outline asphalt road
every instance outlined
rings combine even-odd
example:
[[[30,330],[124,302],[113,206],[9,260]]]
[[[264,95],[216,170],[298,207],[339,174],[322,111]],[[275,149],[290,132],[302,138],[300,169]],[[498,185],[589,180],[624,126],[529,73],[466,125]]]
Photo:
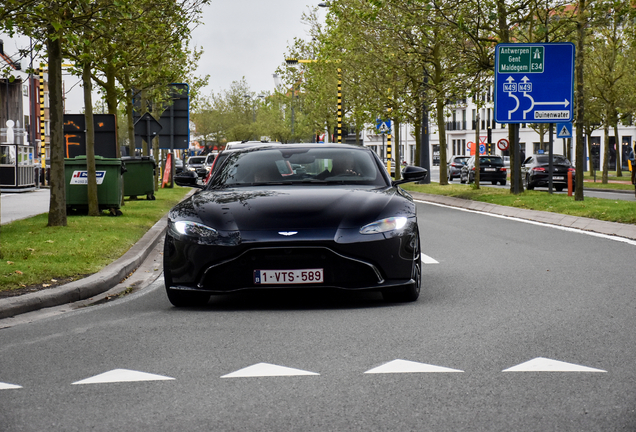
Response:
[[[50,189],[46,188],[41,188],[33,191],[18,193],[4,192],[0,195],[1,203],[0,223],[5,224],[13,221],[30,217],[43,213],[49,212],[50,196]]]
[[[345,430],[378,431],[636,431],[636,332],[636,294],[633,282],[635,241],[627,242],[433,205],[418,205],[425,264],[422,295],[416,303],[386,305],[377,294],[345,294],[319,291],[261,293],[213,298],[206,307],[184,310],[172,308],[163,292],[162,279],[143,290],[116,301],[0,330],[0,431],[177,431],[274,431]]]

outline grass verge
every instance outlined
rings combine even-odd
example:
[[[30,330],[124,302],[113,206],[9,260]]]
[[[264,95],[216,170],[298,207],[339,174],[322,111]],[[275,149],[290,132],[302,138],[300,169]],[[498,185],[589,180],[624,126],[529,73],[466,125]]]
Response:
[[[586,198],[582,201],[575,201],[573,197],[569,197],[565,194],[549,194],[544,191],[526,191],[518,195],[511,194],[509,189],[482,187],[478,190],[472,185],[454,185],[441,186],[437,183],[432,183],[428,185],[409,184],[402,185],[406,190],[448,196],[489,203],[526,209],[546,211],[601,220],[631,224],[636,224],[636,203],[629,201],[618,201],[599,198]]]
[[[100,217],[77,216],[67,216],[67,227],[47,227],[48,215],[44,214],[27,219],[12,222],[2,226],[0,236],[0,296],[57,285],[95,273],[121,256],[132,246],[160,219],[177,203],[181,201],[191,189],[176,186],[172,189],[161,189],[155,193],[156,200],[126,200],[121,210],[123,215],[117,217],[107,216],[105,212]]]

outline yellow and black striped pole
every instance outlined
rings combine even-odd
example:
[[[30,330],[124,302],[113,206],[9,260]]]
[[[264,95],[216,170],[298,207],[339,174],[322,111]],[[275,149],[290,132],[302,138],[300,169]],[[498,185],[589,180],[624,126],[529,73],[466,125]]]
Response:
[[[336,135],[335,140],[338,144],[342,142],[342,121],[343,117],[342,100],[342,71],[339,67],[337,70],[338,79],[337,84],[337,120]],[[289,65],[294,65],[300,63],[311,63],[318,62],[318,60],[312,60],[292,58],[286,58],[286,63]]]
[[[337,88],[337,135],[336,142],[341,144],[342,140],[342,71],[339,67],[337,70],[338,75]]]
[[[40,64],[39,73],[39,102],[40,114],[39,118],[40,122],[40,152],[41,166],[43,173],[45,173],[46,165],[46,153],[45,116],[44,91],[44,64]],[[46,180],[46,175],[43,175],[44,183]]]

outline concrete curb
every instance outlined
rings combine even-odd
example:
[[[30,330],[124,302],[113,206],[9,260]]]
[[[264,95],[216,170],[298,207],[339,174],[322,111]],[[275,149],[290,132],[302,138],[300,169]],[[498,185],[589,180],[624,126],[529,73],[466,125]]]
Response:
[[[608,235],[621,237],[633,240],[636,240],[636,225],[617,223],[588,218],[571,216],[550,212],[516,208],[487,203],[468,200],[460,198],[409,191],[414,199],[482,212],[490,213],[523,219],[587,231]]]
[[[107,266],[99,272],[87,277],[58,287],[8,298],[0,300],[0,319],[10,317],[28,312],[83,300],[107,291],[119,283],[128,275],[140,266],[162,237],[167,227],[167,215],[161,219],[134,245],[120,258]]]

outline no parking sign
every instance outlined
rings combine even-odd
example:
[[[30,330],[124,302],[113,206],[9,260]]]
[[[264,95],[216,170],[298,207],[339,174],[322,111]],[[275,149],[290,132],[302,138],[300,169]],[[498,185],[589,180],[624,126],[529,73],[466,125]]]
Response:
[[[497,141],[497,148],[502,151],[506,151],[509,147],[509,142],[507,139],[503,138]]]

